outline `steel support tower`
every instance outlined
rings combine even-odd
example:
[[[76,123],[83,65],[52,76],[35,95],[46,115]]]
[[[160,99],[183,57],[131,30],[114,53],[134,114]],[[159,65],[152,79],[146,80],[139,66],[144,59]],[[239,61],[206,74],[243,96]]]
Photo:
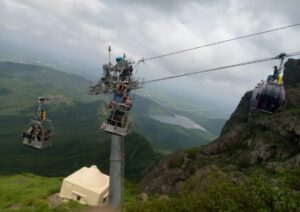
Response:
[[[123,156],[123,148],[124,137],[122,136],[112,134],[111,146],[110,167],[109,174],[110,178],[109,179],[109,206],[113,208],[118,208],[121,206],[122,196],[122,181],[124,157]]]

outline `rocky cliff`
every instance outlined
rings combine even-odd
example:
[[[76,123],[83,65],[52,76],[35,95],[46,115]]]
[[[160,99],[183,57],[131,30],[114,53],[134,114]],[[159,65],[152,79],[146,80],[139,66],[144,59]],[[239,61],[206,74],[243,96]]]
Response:
[[[208,175],[212,170],[227,176],[234,182],[243,180],[253,173],[258,167],[270,174],[270,179],[282,170],[298,168],[300,165],[300,60],[290,59],[285,63],[285,85],[287,97],[287,101],[282,111],[273,115],[261,114],[254,118],[249,118],[249,102],[252,92],[245,93],[236,109],[227,122],[223,129],[220,137],[208,145],[175,153],[162,160],[141,182],[141,186],[145,192],[159,194],[177,194],[182,192],[183,187],[191,192],[200,192],[207,186],[206,184]],[[185,186],[192,179],[198,182],[197,186]]]

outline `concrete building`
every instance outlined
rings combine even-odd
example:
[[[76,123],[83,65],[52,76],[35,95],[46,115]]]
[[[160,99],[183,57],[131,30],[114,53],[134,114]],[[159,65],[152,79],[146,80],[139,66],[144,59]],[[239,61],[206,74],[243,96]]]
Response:
[[[81,203],[91,205],[101,205],[106,204],[108,198],[109,180],[109,176],[104,174],[94,165],[89,168],[84,167],[72,174],[65,178],[64,178],[60,192],[59,196],[62,198],[72,199]]]

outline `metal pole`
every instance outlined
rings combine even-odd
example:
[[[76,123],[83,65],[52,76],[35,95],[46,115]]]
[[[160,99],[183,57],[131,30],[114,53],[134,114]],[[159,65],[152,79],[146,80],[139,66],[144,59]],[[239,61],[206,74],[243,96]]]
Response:
[[[111,65],[111,47],[109,46],[108,52],[109,50],[109,65]]]
[[[110,166],[109,177],[110,175],[109,184],[109,206],[113,208],[117,208],[121,206],[121,190],[122,182],[121,178],[122,172],[122,143],[124,139],[124,137],[117,135],[112,135],[111,146]]]
[[[283,57],[281,58],[279,59],[281,59],[279,69],[280,73],[284,72],[283,71],[283,67],[284,59],[286,58]]]
[[[281,53],[278,57],[280,60],[279,70],[280,74],[283,72],[283,66],[286,54],[285,53]]]
[[[38,102],[38,109],[36,114],[36,118],[40,117],[39,116],[40,110],[41,112],[43,101],[42,103],[39,99]]]

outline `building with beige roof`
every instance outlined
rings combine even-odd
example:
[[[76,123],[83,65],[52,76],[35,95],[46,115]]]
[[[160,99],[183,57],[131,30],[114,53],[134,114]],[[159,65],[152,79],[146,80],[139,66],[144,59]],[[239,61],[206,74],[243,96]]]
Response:
[[[84,204],[93,205],[101,205],[106,204],[108,198],[109,180],[109,176],[104,174],[94,165],[89,168],[84,167],[65,178],[64,178],[60,192],[59,196],[62,198],[71,199],[79,202]]]

